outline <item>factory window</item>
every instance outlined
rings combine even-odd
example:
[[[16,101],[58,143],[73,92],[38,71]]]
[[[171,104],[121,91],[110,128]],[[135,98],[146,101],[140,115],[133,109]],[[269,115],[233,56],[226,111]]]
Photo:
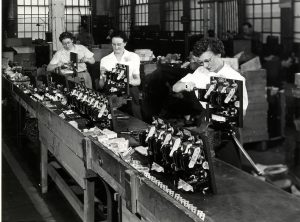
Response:
[[[148,25],[148,0],[136,0],[135,11],[135,25],[142,26]]]
[[[210,20],[208,15],[210,14],[210,2],[209,4],[206,0],[204,4],[203,1],[195,0],[190,0],[190,21],[191,21],[190,25],[190,29],[192,34],[204,34],[205,27],[208,27]],[[204,7],[206,7],[207,5],[207,14],[205,14]]]
[[[131,3],[130,5],[131,0],[120,0],[119,17],[119,28],[122,32],[123,31],[129,36],[130,29],[131,25]]]
[[[17,12],[18,22],[18,37],[20,38],[45,39],[45,34],[48,30],[48,24],[49,0],[18,0]],[[65,0],[65,18],[66,30],[71,32],[74,34],[78,33],[78,27],[81,21],[81,16],[86,15],[90,15],[91,13],[89,2],[88,0]]]
[[[181,0],[176,0],[172,1],[166,1],[164,6],[165,16],[165,23],[164,21],[166,31],[183,31],[183,26],[181,22],[181,18],[183,15],[183,1]]]
[[[65,0],[65,19],[66,31],[72,32],[74,35],[78,34],[79,28],[79,24],[80,26],[82,16],[89,16],[91,15],[91,11],[89,3],[91,1],[87,0]]]
[[[239,29],[238,18],[238,1],[236,0],[232,0],[228,1],[219,1],[218,8],[219,15],[218,16],[218,23],[217,21],[218,27],[218,35],[222,38],[226,38],[230,36],[234,36],[238,33]]]
[[[219,1],[217,2],[213,0],[190,0],[190,19],[191,21],[190,26],[190,30],[192,34],[207,34],[208,30],[212,30],[216,32],[215,28],[215,24],[219,25],[218,26],[218,33],[219,37],[223,38],[230,33],[234,34],[238,32],[238,1],[236,0]],[[217,16],[214,14],[217,13]],[[217,19],[217,21],[214,20]]]
[[[280,42],[280,34],[281,30],[280,23],[280,13],[279,0],[246,0],[246,20],[250,22],[253,25],[254,31],[262,33],[263,41],[265,43],[268,36],[277,36]]]
[[[294,5],[294,42],[300,43],[300,0],[295,0]]]
[[[48,31],[48,0],[18,0],[17,12],[18,24],[18,37],[21,38],[44,39],[45,39],[45,32]]]

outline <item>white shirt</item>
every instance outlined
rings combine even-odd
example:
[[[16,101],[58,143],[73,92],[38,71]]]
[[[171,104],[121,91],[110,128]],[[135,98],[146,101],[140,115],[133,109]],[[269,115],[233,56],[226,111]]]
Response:
[[[124,49],[124,53],[121,58],[120,63],[117,59],[114,53],[115,52],[113,52],[106,56],[101,59],[100,64],[100,71],[102,67],[103,68],[108,71],[112,71],[113,68],[115,68],[117,63],[127,65],[129,66],[129,82],[130,84],[130,80],[133,79],[132,75],[135,74],[140,74],[140,58],[136,53],[125,50]]]
[[[88,59],[93,57],[94,53],[93,53],[86,48],[86,47],[82,45],[74,44],[74,48],[71,50],[67,50],[63,48],[57,51],[50,62],[50,64],[67,63],[71,62],[70,61],[70,52],[72,52],[77,53],[78,57],[78,61],[79,61],[84,57],[86,57]],[[78,72],[82,72],[87,70],[86,65],[85,63],[78,63]],[[62,70],[63,75],[64,74],[68,73],[72,73],[72,70]]]
[[[193,74],[188,74],[179,81],[186,83],[191,82],[195,83],[196,87],[197,88],[202,89],[206,89],[207,84],[211,83],[210,82],[210,77],[213,76],[225,78],[230,79],[239,80],[243,81],[243,110],[246,111],[248,104],[248,96],[246,87],[245,82],[245,78],[239,73],[230,67],[228,64],[224,63],[224,66],[217,73],[211,72],[208,71],[208,70],[201,66],[197,69],[195,70]],[[205,107],[205,103],[201,102],[201,103],[204,109]]]

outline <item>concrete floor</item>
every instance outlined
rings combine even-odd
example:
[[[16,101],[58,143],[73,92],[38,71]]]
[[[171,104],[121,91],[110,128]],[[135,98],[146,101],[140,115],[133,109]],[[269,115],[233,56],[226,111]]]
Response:
[[[72,208],[57,188],[50,182],[49,190],[47,194],[41,195],[39,184],[39,151],[38,144],[32,142],[24,137],[19,141],[17,140],[16,127],[16,123],[12,116],[16,116],[16,109],[14,108],[10,111],[3,109],[2,116],[2,128],[3,132],[2,139],[2,192],[2,221],[73,221],[71,222],[81,221]],[[256,148],[257,144],[253,144],[246,146],[248,152],[255,162],[266,165],[275,164],[285,164],[289,163],[289,151],[295,144],[295,130],[291,126],[286,133],[287,137],[280,141],[276,141],[268,144],[268,148],[262,151]],[[300,179],[300,166],[291,168],[292,175],[296,175],[295,183]],[[243,164],[244,168],[249,170],[249,163],[243,158]],[[16,170],[16,163],[20,167]],[[96,219],[98,222],[102,219]]]

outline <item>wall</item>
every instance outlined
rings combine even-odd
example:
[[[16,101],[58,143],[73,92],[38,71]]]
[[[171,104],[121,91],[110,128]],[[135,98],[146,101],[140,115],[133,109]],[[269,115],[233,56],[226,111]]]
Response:
[[[111,17],[115,16],[115,9],[114,5],[115,1],[109,0],[93,0],[93,6],[95,6],[95,15],[109,15]]]
[[[149,0],[149,4],[148,8],[149,12],[149,16],[148,19],[149,25],[160,25],[161,22],[160,17],[160,1],[158,0]]]

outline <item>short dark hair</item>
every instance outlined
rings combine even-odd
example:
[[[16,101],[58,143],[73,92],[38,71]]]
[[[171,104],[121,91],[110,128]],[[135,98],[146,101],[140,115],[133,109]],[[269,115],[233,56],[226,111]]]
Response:
[[[251,23],[247,22],[244,22],[243,24],[242,22],[242,26],[248,26],[249,28],[253,28],[252,27]]]
[[[64,39],[69,38],[72,40],[74,40],[74,37],[72,33],[68,32],[64,32],[60,34],[59,39],[61,43]]]
[[[122,38],[124,42],[128,42],[128,38],[126,34],[124,32],[120,31],[114,31],[111,36],[111,39],[115,37]]]
[[[205,52],[209,50],[213,52],[215,54],[219,54],[224,55],[225,53],[224,46],[222,41],[216,38],[204,38],[196,42],[193,48],[193,54],[198,57],[202,55]]]

